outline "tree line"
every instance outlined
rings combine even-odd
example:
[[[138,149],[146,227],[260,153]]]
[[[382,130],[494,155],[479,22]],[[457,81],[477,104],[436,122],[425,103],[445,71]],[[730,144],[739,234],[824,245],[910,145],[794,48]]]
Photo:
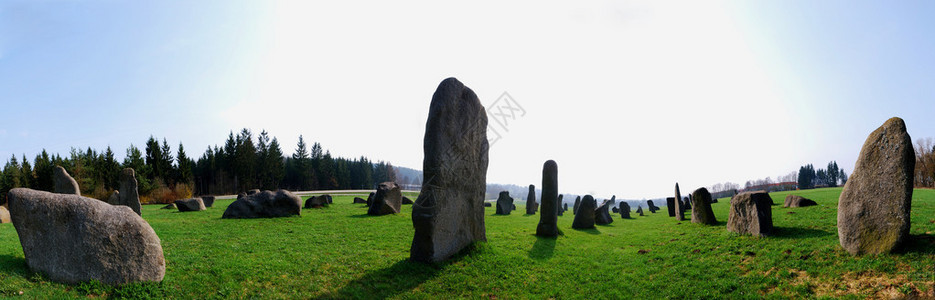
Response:
[[[914,177],[914,186],[921,188],[935,188],[935,143],[932,138],[924,138],[916,141],[916,145],[915,149],[916,159]]]
[[[845,184],[848,178],[848,176],[844,170],[838,167],[836,161],[830,161],[825,169],[820,168],[816,170],[812,164],[808,164],[800,167],[797,180],[798,189],[810,189],[818,187],[835,187]]]
[[[265,130],[256,136],[246,127],[236,135],[231,131],[223,147],[209,146],[200,158],[194,159],[187,154],[181,142],[175,152],[163,137],[161,144],[153,135],[148,139],[143,150],[131,144],[126,150],[126,156],[122,162],[118,162],[111,148],[99,152],[89,147],[85,152],[73,148],[68,156],[52,155],[44,149],[30,162],[24,154],[21,159],[14,155],[7,161],[0,173],[0,197],[5,198],[10,189],[20,187],[49,191],[53,189],[53,170],[56,165],[62,166],[78,182],[82,195],[104,200],[117,188],[122,168],[134,168],[141,200],[145,203],[162,203],[198,195],[221,194],[235,194],[252,189],[324,190],[333,189],[373,189],[376,183],[397,180],[398,173],[391,163],[382,161],[374,162],[364,156],[352,159],[334,157],[317,142],[309,146],[301,135],[293,155],[285,157],[277,138],[269,136]]]

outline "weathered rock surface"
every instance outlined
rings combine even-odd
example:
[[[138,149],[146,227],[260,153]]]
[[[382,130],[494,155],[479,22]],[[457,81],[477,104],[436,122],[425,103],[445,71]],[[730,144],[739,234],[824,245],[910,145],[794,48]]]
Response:
[[[631,218],[630,215],[630,207],[627,202],[621,202],[619,205],[619,212],[622,218],[626,219]]]
[[[804,207],[818,205],[815,201],[796,195],[787,195],[784,201],[783,207]]]
[[[675,217],[675,209],[676,207],[675,202],[675,198],[673,197],[667,197],[666,200],[667,205],[667,209],[669,217]]]
[[[772,200],[768,194],[761,191],[755,192],[747,192],[735,195],[731,200],[731,204],[727,226],[727,230],[741,234],[747,234],[757,236],[766,236],[771,235],[773,231],[771,207]]]
[[[120,200],[119,190],[115,190],[109,197],[107,201],[105,201],[109,204],[114,205],[119,205],[117,204],[121,201]]]
[[[844,186],[839,199],[837,221],[839,241],[842,247],[852,255],[890,253],[909,238],[911,205],[915,167],[915,151],[903,120],[899,118],[891,118],[869,135],[861,150],[852,173]]]
[[[685,220],[684,219],[684,209],[679,187],[678,183],[676,183],[675,188],[675,202],[674,200],[675,208],[674,208],[676,220],[681,221]]]
[[[146,281],[161,281],[165,274],[165,261],[160,239],[146,221],[127,207],[110,205],[101,201],[72,194],[58,194],[15,187],[9,193],[9,207],[13,223],[20,240],[26,262],[31,270],[44,274],[54,282],[77,283],[95,280],[107,284],[121,284]]]
[[[509,191],[501,191],[498,197],[496,205],[497,205],[496,210],[496,214],[501,215],[509,215],[515,207],[513,204],[513,198],[509,196]]]
[[[395,214],[400,212],[402,203],[402,197],[401,190],[395,182],[384,182],[379,185],[370,208],[368,210],[369,215],[377,216],[389,214]]]
[[[54,192],[61,194],[69,194],[80,195],[80,189],[76,180],[70,176],[64,168],[60,166],[56,166],[53,172],[53,176]]]
[[[300,198],[289,191],[281,189],[275,192],[269,191],[258,192],[251,195],[239,194],[237,200],[230,204],[223,214],[222,218],[269,218],[278,217],[299,216],[301,212],[302,203]]]
[[[414,261],[435,262],[445,260],[476,241],[487,241],[484,217],[484,203],[488,162],[487,118],[486,111],[473,91],[454,78],[447,78],[440,83],[433,96],[429,111],[423,143],[424,157],[423,164],[424,180],[421,192],[413,205],[412,220],[415,231],[410,251],[410,259]]]
[[[601,225],[605,225],[609,224],[613,222],[613,220],[609,212],[609,209],[612,205],[612,200],[606,200],[595,210],[595,223]]]
[[[573,220],[572,228],[577,229],[586,229],[595,227],[595,210],[597,209],[597,205],[595,199],[590,195],[586,195],[581,201],[579,206],[577,209],[578,211],[575,215],[574,222]]]
[[[246,192],[246,195],[253,195],[261,192],[261,190],[257,189],[251,189]]]
[[[0,224],[5,223],[10,223],[11,219],[10,214],[8,208],[4,205],[0,205]]]
[[[120,191],[117,203],[113,205],[123,205],[129,207],[140,216],[141,214],[141,205],[138,192],[138,183],[135,177],[135,171],[131,168],[126,168],[121,172],[119,184]]]
[[[212,207],[216,197],[212,195],[203,195],[203,196],[198,197],[202,199],[202,201],[206,208],[208,208]]]
[[[699,223],[707,225],[716,225],[717,221],[711,207],[711,195],[706,188],[703,187],[695,190],[690,198],[694,202],[691,213],[691,223]]]
[[[309,209],[310,208],[322,208],[329,205],[329,203],[328,198],[323,195],[319,195],[317,196],[312,196],[307,199],[306,198],[305,204],[303,208]]]
[[[536,235],[548,237],[554,237],[559,234],[559,230],[557,226],[557,217],[561,209],[559,204],[557,169],[557,164],[552,160],[548,160],[543,164],[542,179],[542,200],[540,216],[540,220],[537,226]],[[535,198],[535,190],[533,185],[530,185],[530,194]]]
[[[206,208],[201,198],[191,198],[187,199],[177,200],[174,203],[177,208],[179,212],[203,211],[207,209]]]

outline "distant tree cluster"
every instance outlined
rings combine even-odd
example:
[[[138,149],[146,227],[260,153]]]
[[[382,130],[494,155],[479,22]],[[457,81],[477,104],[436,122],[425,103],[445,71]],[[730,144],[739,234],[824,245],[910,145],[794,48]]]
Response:
[[[931,137],[917,140],[917,145],[915,150],[916,158],[914,180],[915,180],[914,187],[930,188],[935,188],[935,143]]]
[[[826,169],[820,169],[816,170],[812,164],[801,166],[798,175],[798,189],[810,189],[818,187],[834,187],[845,184],[848,178],[848,176],[844,170],[839,168],[835,160],[828,163]]]
[[[141,201],[145,203],[166,202],[203,194],[236,194],[253,188],[274,190],[280,188],[292,190],[359,189],[373,189],[376,183],[397,180],[398,172],[392,164],[382,161],[375,163],[363,156],[357,159],[334,157],[318,143],[312,144],[310,150],[301,135],[294,155],[285,158],[278,140],[264,131],[255,137],[249,129],[243,129],[236,135],[231,132],[223,147],[209,147],[201,157],[195,160],[189,157],[181,143],[174,153],[164,137],[161,144],[155,137],[150,136],[143,151],[131,144],[122,163],[117,161],[110,147],[101,153],[89,148],[85,151],[72,149],[69,157],[50,155],[44,150],[34,158],[32,165],[25,155],[20,160],[14,155],[9,159],[0,172],[0,197],[4,198],[10,189],[20,187],[49,191],[53,190],[52,173],[55,166],[60,164],[79,184],[82,194],[99,199],[106,199],[118,186],[119,175],[123,168],[133,168],[136,173]]]

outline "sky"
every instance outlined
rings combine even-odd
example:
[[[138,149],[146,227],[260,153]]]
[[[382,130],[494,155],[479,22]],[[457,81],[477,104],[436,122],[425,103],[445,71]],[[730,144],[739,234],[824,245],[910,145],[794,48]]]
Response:
[[[484,106],[495,107],[506,92],[523,111],[500,130],[501,137],[490,148],[488,183],[540,184],[542,164],[551,158],[558,163],[560,192],[630,199],[668,197],[677,181],[684,193],[703,186],[785,175],[808,163],[821,167],[834,160],[849,173],[868,134],[892,116],[903,117],[914,140],[935,135],[935,1],[526,1],[518,2],[390,1],[14,1],[0,4],[0,161],[14,155],[31,159],[43,149],[66,156],[71,147],[102,149],[111,146],[121,159],[130,143],[141,148],[149,137],[165,138],[174,150],[181,142],[190,156],[199,157],[209,145],[222,145],[230,132],[246,128],[276,136],[289,156],[301,135],[340,157],[368,157],[415,169],[422,169],[422,141],[430,100],[439,81],[454,76],[476,92]]]

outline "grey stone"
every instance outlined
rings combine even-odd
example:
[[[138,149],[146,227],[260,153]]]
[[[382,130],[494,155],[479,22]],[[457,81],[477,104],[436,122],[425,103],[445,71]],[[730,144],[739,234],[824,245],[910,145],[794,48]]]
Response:
[[[815,201],[796,195],[788,195],[784,201],[784,207],[804,207],[818,205]]]
[[[318,195],[320,196],[312,196],[307,199],[306,198],[305,204],[303,208],[309,209],[310,208],[322,208],[329,205],[329,203],[328,198],[323,195]]]
[[[262,192],[258,189],[251,189],[246,192],[246,195],[252,195]]]
[[[367,200],[367,205],[368,207],[371,206],[375,192],[371,192],[368,197]]]
[[[70,176],[66,170],[60,166],[56,166],[53,172],[54,192],[61,194],[69,194],[80,195],[80,189],[76,180]]]
[[[638,206],[637,210],[636,211],[640,216],[644,216],[643,210],[642,210],[641,206]]]
[[[717,221],[712,210],[710,201],[711,195],[706,188],[703,187],[695,190],[690,198],[694,202],[691,213],[691,223],[699,223],[707,225],[716,225]]]
[[[620,214],[622,219],[627,219],[631,218],[630,213],[630,207],[628,203],[626,202],[622,202],[619,204],[619,208],[618,210]]]
[[[354,197],[353,202],[355,204],[367,204],[367,200],[359,197]]]
[[[609,213],[609,209],[612,205],[612,200],[605,200],[595,211],[595,223],[601,225],[606,225],[612,223],[613,219]]]
[[[560,194],[558,197],[557,206],[557,216],[563,216],[564,211],[567,211],[567,204],[563,202],[563,195]]]
[[[206,208],[208,208],[212,207],[215,200],[215,196],[211,195],[204,195],[200,197],[202,200]]]
[[[675,197],[674,197],[676,201],[674,201],[675,207],[674,212],[675,210],[675,216],[677,221],[682,221],[685,219],[684,216],[684,209],[682,201],[682,196],[681,196],[679,187],[678,183],[676,183],[675,188]]]
[[[119,183],[120,191],[118,201],[115,205],[123,205],[129,207],[140,216],[141,214],[141,205],[138,192],[138,184],[135,175],[135,171],[131,168],[124,168],[121,173]]]
[[[515,207],[513,204],[513,198],[509,196],[509,191],[501,191],[498,197],[496,205],[497,205],[495,214],[500,215],[509,215]]]
[[[747,234],[757,236],[767,236],[771,235],[773,231],[771,207],[772,200],[767,193],[760,191],[736,194],[731,200],[731,204],[727,226],[727,230],[741,234]]]
[[[537,227],[536,236],[555,237],[560,233],[557,224],[557,217],[560,211],[558,189],[557,165],[553,160],[549,160],[544,163],[542,173],[542,207],[540,215],[540,220]],[[533,197],[535,196],[534,186],[530,184],[530,190]]]
[[[302,204],[301,199],[289,191],[281,189],[275,192],[269,191],[258,192],[251,195],[239,194],[237,200],[230,204],[225,211],[222,218],[272,218],[277,217],[300,216]]]
[[[913,190],[915,166],[915,151],[903,120],[899,118],[891,118],[869,135],[862,147],[853,171],[840,194],[837,219],[839,242],[844,249],[853,255],[891,253],[909,239],[911,204]]]
[[[492,204],[489,202],[484,202],[484,207],[492,207]]]
[[[667,197],[666,199],[667,205],[667,209],[669,217],[675,217],[675,209],[676,207],[675,202],[675,198],[673,197]]]
[[[395,182],[384,182],[379,185],[370,208],[368,210],[369,215],[377,216],[391,214],[395,214],[400,212],[402,203],[402,199],[401,190]]]
[[[618,213],[620,212],[618,207],[613,207],[612,210],[613,213]]]
[[[577,196],[574,205],[573,210],[573,214],[577,214],[578,209],[580,205],[581,197],[582,196]]]
[[[180,213],[181,212],[203,211],[207,209],[206,208],[201,198],[188,198],[190,199],[176,200],[174,203]]]
[[[441,82],[435,92],[430,105],[423,144],[424,157],[423,164],[424,179],[421,192],[413,205],[412,220],[415,231],[410,251],[410,259],[414,261],[435,262],[445,260],[477,241],[487,241],[484,217],[484,199],[486,191],[486,176],[488,164],[487,116],[484,108],[473,91],[454,78],[448,78]]]
[[[165,261],[160,240],[148,223],[128,207],[110,205],[101,201],[72,194],[58,194],[15,187],[9,193],[9,210],[24,253],[26,263],[32,271],[44,274],[53,281],[73,284],[95,280],[112,285],[149,281],[161,281],[165,274]]]
[[[597,209],[597,205],[595,199],[590,195],[586,195],[581,201],[579,206],[572,225],[572,228],[577,229],[583,229],[594,228],[595,224],[595,210]]]
[[[8,208],[4,205],[0,205],[0,224],[5,223],[10,223],[11,219],[10,214]]]

